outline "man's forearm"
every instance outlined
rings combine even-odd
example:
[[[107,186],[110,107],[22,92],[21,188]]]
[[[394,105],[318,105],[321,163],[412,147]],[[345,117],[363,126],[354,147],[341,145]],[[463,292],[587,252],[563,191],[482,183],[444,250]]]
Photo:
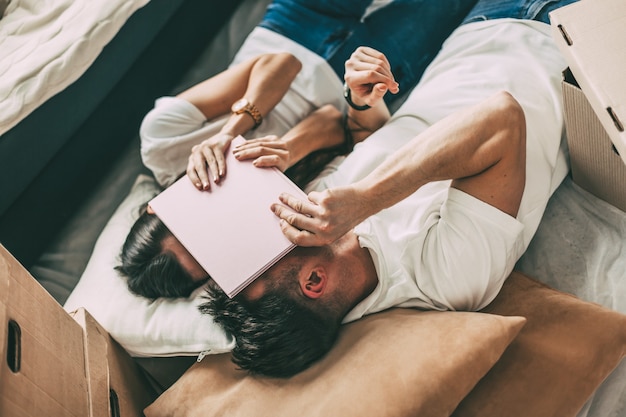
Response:
[[[364,140],[381,127],[389,120],[390,114],[388,109],[382,100],[382,101],[370,109],[363,111],[359,111],[349,108],[347,115],[347,127],[351,132],[354,143],[358,143]]]
[[[490,181],[501,181],[501,176],[515,177],[519,187],[518,174],[496,171],[491,179],[484,174],[503,161],[515,163],[516,168],[524,163],[520,164],[519,158],[525,159],[525,123],[522,110],[518,103],[507,93],[500,93],[477,105],[448,117],[435,124],[396,152],[368,176],[351,186],[363,202],[360,206],[359,220],[363,220],[373,214],[398,202],[414,192],[428,182],[443,180],[455,180],[452,185],[469,192],[484,200],[490,200]],[[513,215],[519,206],[519,201],[508,204],[496,195],[493,205]],[[519,200],[521,193],[514,193],[514,200]]]

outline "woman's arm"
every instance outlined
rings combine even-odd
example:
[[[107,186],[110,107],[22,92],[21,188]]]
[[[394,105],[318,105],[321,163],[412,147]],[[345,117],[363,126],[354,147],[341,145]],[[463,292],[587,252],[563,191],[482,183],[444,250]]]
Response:
[[[262,55],[234,66],[225,71],[198,84],[178,95],[193,104],[209,119],[229,113],[234,102],[244,97],[256,107],[263,117],[283,98],[301,68],[300,60],[288,53]],[[233,138],[255,127],[255,121],[248,113],[233,114],[218,134],[193,147],[188,163],[187,174],[198,189],[210,189],[209,172],[216,183],[226,172],[224,154]]]
[[[240,160],[254,159],[254,164],[259,167],[267,167],[274,166],[283,171],[287,170],[312,152],[323,149],[336,147],[344,143],[345,138],[342,123],[342,113],[331,105],[325,105],[312,113],[281,137],[271,136],[249,140],[234,149],[235,157]]]
[[[366,110],[356,110],[350,106],[345,116],[331,105],[326,105],[314,112],[280,138],[274,136],[256,139],[239,146],[235,151],[238,159],[255,159],[256,166],[275,166],[284,171],[315,151],[335,147],[347,142],[346,149],[363,140],[387,121],[390,115],[383,98],[387,91],[397,93],[399,89],[385,55],[369,47],[358,47],[346,63],[345,81],[350,91],[350,98],[356,106],[367,104],[370,108]]]
[[[216,75],[191,87],[178,95],[196,106],[205,116],[209,120],[230,112],[232,104],[240,98],[245,97],[259,109],[262,115],[266,115],[284,96],[301,68],[302,64],[296,57],[289,53],[277,53],[275,54],[264,54],[235,65]],[[236,118],[245,119],[243,114]],[[250,129],[254,123],[247,123]],[[251,118],[248,122],[252,122]]]

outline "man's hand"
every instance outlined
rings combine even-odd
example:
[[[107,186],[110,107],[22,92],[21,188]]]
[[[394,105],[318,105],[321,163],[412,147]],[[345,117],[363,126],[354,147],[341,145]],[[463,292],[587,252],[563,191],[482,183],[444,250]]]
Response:
[[[384,54],[372,48],[361,46],[355,50],[345,64],[345,71],[344,78],[351,91],[352,101],[359,105],[366,104],[372,107],[379,103],[388,90],[393,94],[399,93],[399,85],[395,80],[389,63]]]
[[[222,177],[226,174],[225,153],[234,137],[232,135],[221,132],[192,147],[191,153],[188,160],[187,173],[190,179],[197,189],[202,190],[210,190],[210,185],[209,173],[214,182],[218,183]]]
[[[319,192],[311,192],[308,196],[308,200],[302,200],[288,194],[281,194],[279,198],[282,204],[276,203],[270,206],[275,215],[281,219],[280,225],[283,232],[288,239],[299,246],[322,246],[333,242],[349,231],[367,217],[367,210],[363,201],[352,187],[343,187]]]
[[[233,151],[236,159],[241,160],[245,160],[254,159],[253,164],[258,167],[275,167],[283,172],[293,164],[290,143],[275,135],[269,135],[261,138],[248,140],[244,143],[237,146]]]

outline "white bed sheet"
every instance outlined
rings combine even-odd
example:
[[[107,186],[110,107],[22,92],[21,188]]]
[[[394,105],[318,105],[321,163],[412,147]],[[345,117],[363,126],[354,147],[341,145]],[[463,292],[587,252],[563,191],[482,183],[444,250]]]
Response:
[[[5,11],[4,16],[0,21],[0,135],[7,131],[44,102],[79,78],[97,57],[102,49],[114,36],[131,15],[138,9],[148,3],[149,0],[12,0]]]
[[[573,294],[584,300],[596,303],[620,312],[626,315],[626,213],[601,200],[578,186],[568,176],[550,200],[539,228],[527,251],[517,264],[518,269],[559,290]],[[589,417],[626,416],[626,358],[599,387],[577,417]]]

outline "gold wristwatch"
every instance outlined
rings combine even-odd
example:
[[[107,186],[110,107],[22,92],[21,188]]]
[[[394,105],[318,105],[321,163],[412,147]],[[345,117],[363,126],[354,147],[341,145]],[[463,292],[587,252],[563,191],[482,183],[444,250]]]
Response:
[[[253,119],[255,124],[254,128],[258,127],[262,123],[263,117],[258,109],[250,102],[245,98],[241,98],[232,105],[231,110],[233,114],[239,114],[246,113],[250,115]]]

